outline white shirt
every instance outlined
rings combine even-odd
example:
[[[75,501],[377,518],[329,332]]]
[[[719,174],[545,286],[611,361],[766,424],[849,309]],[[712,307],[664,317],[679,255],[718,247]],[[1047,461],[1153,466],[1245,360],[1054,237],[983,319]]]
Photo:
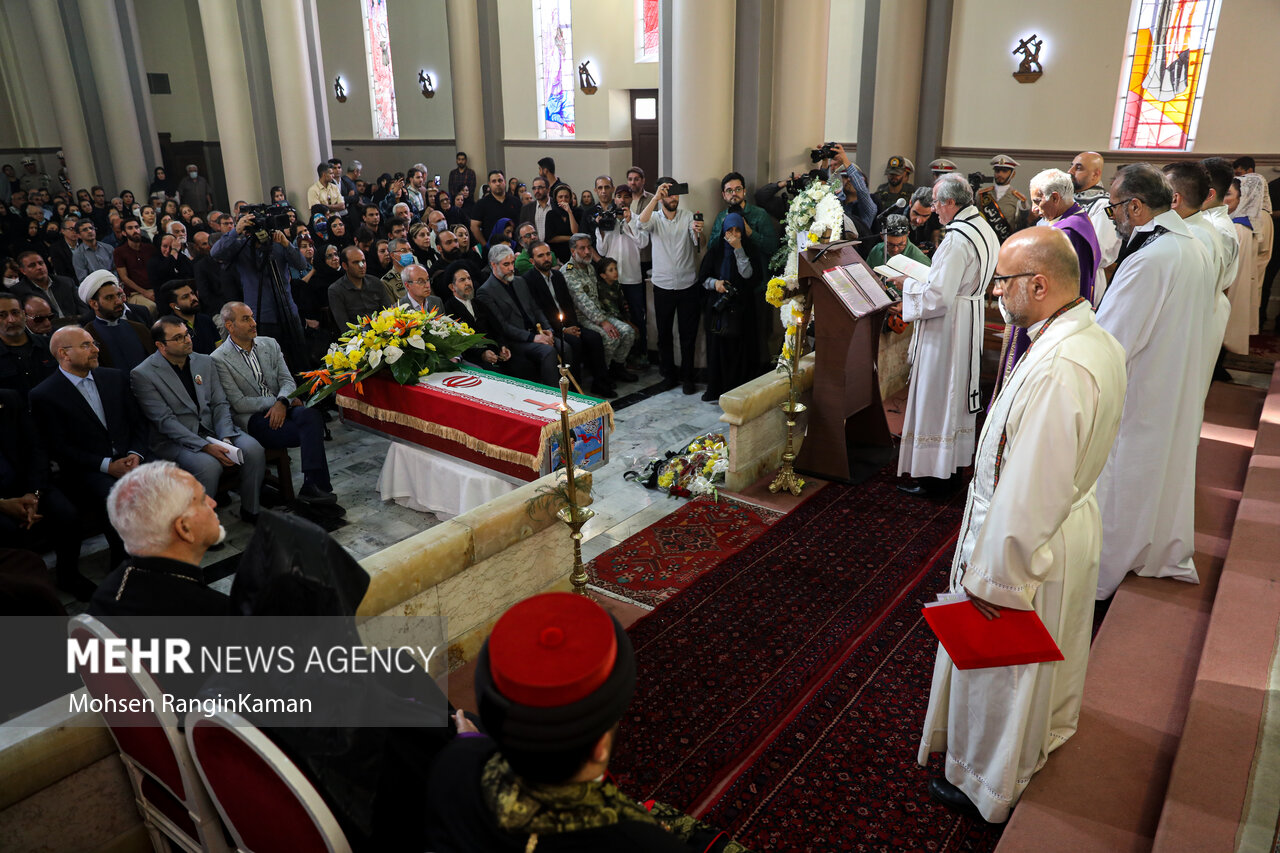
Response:
[[[537,233],[540,240],[546,240],[545,225],[546,217],[551,208],[551,204],[549,200],[545,203],[540,203],[535,200],[534,218],[534,222]]]
[[[597,230],[597,245],[601,256],[614,258],[618,262],[619,284],[636,284],[643,283],[643,275],[641,265],[640,250],[650,243],[650,233],[641,229],[637,218],[633,216],[630,222],[619,222],[616,228],[612,231]],[[654,216],[660,215],[656,211]]]
[[[683,208],[678,208],[673,218],[668,218],[660,201],[647,223],[641,223],[641,228],[650,234],[652,249],[652,264],[651,277],[654,287],[666,290],[681,290],[695,285],[697,270],[697,249],[692,230],[693,214]]]
[[[100,393],[96,386],[96,382],[91,372],[84,378],[71,373],[60,367],[58,368],[83,397],[104,427],[108,427]],[[101,460],[99,469],[101,473],[106,473],[111,462],[112,458],[106,457]]]

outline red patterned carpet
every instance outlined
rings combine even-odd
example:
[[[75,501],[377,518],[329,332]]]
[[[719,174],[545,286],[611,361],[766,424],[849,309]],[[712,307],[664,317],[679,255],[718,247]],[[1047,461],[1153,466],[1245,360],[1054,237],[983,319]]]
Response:
[[[640,666],[637,695],[621,727],[613,770],[624,790],[642,798],[654,797],[708,817],[757,850],[990,850],[999,831],[975,827],[929,802],[925,787],[930,771],[914,764],[932,668],[934,640],[919,616],[920,605],[944,584],[964,499],[960,493],[944,504],[900,495],[887,471],[858,487],[830,485],[630,629]]]
[[[644,605],[656,606],[688,586],[702,574],[746,546],[784,514],[754,506],[722,496],[718,502],[707,498],[698,498],[594,559],[587,568],[592,585]]]

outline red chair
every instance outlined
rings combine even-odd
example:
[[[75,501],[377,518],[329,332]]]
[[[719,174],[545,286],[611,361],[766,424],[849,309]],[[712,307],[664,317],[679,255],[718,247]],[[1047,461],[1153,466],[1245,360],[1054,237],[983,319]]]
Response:
[[[168,853],[171,844],[190,853],[229,853],[225,832],[200,778],[173,713],[163,710],[161,689],[148,673],[132,674],[132,657],[126,650],[124,660],[125,673],[93,673],[80,668],[79,673],[91,697],[99,698],[150,700],[149,705],[156,711],[108,712],[103,715],[115,741],[134,790],[135,799],[156,851]],[[89,615],[79,615],[68,621],[68,636],[79,641],[117,639],[116,635],[102,623]]]
[[[219,711],[209,717],[193,710],[186,718],[186,736],[195,764],[234,840],[238,853],[274,853],[279,850],[294,853],[351,853],[351,848],[331,811],[304,773],[262,732],[236,713]]]

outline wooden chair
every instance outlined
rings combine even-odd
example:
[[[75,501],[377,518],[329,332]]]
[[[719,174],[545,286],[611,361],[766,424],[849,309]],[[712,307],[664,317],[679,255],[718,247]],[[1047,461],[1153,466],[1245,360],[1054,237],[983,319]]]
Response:
[[[296,497],[292,479],[290,455],[288,449],[265,449],[265,457],[267,464],[267,472],[263,482],[272,485],[278,492],[286,504],[292,504]]]
[[[351,848],[331,810],[305,775],[264,733],[234,712],[220,711],[208,717],[194,710],[186,718],[186,739],[199,772],[234,839],[238,853],[269,853],[287,850],[293,853],[350,853]]]
[[[172,846],[189,853],[229,853],[224,828],[199,776],[174,714],[163,710],[161,689],[147,672],[133,673],[132,656],[126,649],[123,674],[78,671],[90,695],[98,699],[108,696],[118,700],[146,699],[156,711],[112,712],[103,715],[118,747],[132,785],[136,801],[156,852],[168,853]],[[98,620],[88,615],[77,615],[68,622],[68,636],[77,641],[117,639],[115,634]]]

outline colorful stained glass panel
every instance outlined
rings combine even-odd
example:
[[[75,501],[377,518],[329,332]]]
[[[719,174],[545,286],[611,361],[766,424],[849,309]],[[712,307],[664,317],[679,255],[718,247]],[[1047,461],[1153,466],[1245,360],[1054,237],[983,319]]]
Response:
[[[540,138],[573,138],[575,134],[574,101],[576,86],[576,68],[573,60],[570,0],[532,0],[535,47],[535,65]]]
[[[1120,149],[1192,150],[1221,0],[1133,0],[1113,136],[1113,147]]]
[[[373,127],[375,139],[398,139],[399,135],[387,15],[386,0],[361,0]]]
[[[635,0],[636,8],[636,62],[657,62],[659,46],[659,0]]]

